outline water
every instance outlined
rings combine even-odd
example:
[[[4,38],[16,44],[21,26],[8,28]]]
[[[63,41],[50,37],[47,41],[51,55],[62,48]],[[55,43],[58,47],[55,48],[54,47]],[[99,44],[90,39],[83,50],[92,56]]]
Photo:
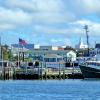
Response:
[[[63,80],[59,81],[55,80],[41,81],[30,81],[21,80],[17,81],[0,81],[0,100],[100,100],[100,81],[96,81],[82,80]]]

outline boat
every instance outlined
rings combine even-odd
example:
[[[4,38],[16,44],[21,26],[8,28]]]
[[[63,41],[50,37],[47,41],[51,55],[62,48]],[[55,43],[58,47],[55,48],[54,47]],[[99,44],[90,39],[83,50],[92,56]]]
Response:
[[[79,65],[80,68],[84,78],[94,78],[95,79],[100,78],[100,56],[96,56],[92,58],[92,59],[85,62]]]

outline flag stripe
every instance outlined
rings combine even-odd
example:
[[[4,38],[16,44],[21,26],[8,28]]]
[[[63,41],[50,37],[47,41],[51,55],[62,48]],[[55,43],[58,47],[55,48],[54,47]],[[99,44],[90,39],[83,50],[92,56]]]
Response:
[[[24,45],[28,44],[27,43],[26,41],[20,38],[19,39],[19,44]]]

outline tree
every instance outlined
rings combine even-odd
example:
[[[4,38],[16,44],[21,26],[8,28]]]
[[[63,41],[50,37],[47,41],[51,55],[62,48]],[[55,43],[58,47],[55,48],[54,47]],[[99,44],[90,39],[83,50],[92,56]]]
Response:
[[[70,50],[77,51],[75,49],[70,46],[67,46],[63,49],[66,50]]]
[[[12,55],[11,52],[11,50],[10,50],[8,45],[5,45],[1,46],[1,51],[2,55],[1,55],[4,60],[10,60]]]

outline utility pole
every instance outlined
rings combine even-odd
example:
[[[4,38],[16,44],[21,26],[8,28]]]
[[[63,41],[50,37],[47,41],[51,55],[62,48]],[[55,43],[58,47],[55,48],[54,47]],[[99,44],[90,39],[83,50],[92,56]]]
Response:
[[[86,34],[87,43],[88,47],[88,57],[89,55],[89,38],[88,31],[89,33],[88,29],[88,25],[85,25],[84,27]]]
[[[3,48],[1,40],[2,42],[1,37],[1,35],[0,38],[0,58],[3,62]]]
[[[1,35],[0,37],[0,59],[2,59],[2,50],[1,39]]]

